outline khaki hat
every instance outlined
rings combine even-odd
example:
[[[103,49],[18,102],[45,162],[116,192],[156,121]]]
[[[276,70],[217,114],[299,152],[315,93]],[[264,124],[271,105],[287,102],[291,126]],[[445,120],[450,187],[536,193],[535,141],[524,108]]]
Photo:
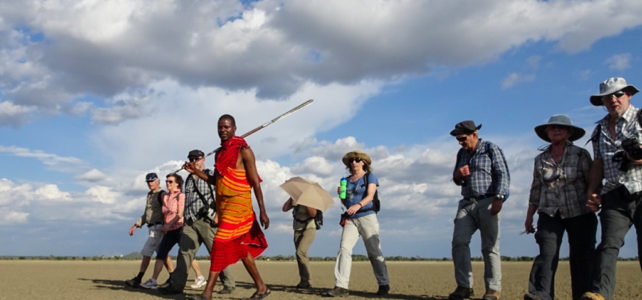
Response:
[[[629,94],[632,95],[636,94],[639,90],[634,86],[628,84],[624,78],[620,77],[613,77],[606,80],[599,85],[600,93],[590,97],[590,101],[593,105],[598,106],[603,106],[602,97],[606,95],[612,94],[621,90],[625,90],[626,89]]]
[[[550,140],[547,135],[546,130],[547,126],[552,125],[563,126],[568,128],[570,135],[569,140],[574,141],[580,138],[585,135],[585,130],[579,127],[573,125],[569,117],[565,115],[554,115],[549,118],[548,123],[542,124],[535,127],[535,131],[538,136],[545,141],[550,142]]]
[[[350,166],[350,160],[354,158],[358,158],[365,162],[367,165],[371,165],[371,159],[367,154],[363,152],[358,150],[354,150],[345,154],[342,159],[342,161],[346,166]]]

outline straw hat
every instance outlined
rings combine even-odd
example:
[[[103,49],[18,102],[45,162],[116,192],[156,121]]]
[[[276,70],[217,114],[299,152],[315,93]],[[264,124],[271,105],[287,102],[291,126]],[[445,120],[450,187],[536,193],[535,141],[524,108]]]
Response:
[[[355,158],[360,158],[363,162],[364,160],[367,165],[371,165],[371,159],[367,154],[363,152],[358,150],[354,150],[345,154],[342,159],[342,161],[346,166],[350,166],[350,159]]]
[[[546,128],[550,125],[565,126],[569,131],[570,135],[569,140],[574,141],[580,138],[585,135],[585,130],[579,127],[573,125],[569,117],[565,115],[554,115],[549,118],[548,123],[543,124],[536,126],[534,130],[539,137],[545,141],[550,142],[548,135],[546,132]]]

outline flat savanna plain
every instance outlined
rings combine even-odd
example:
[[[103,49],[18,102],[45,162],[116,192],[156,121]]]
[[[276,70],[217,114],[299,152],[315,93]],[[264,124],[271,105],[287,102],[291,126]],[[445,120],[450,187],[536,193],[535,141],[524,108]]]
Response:
[[[127,260],[76,261],[31,260],[0,260],[0,300],[17,299],[184,299],[184,295],[165,296],[151,290],[135,289],[125,286],[124,280],[134,276],[139,266],[139,261]],[[452,262],[444,261],[387,261],[391,285],[391,294],[379,299],[447,299],[447,295],[455,288]],[[315,261],[311,263],[312,283],[313,289],[300,291],[294,287],[298,282],[298,273],[295,261],[257,261],[258,268],[273,293],[265,299],[314,299],[321,298],[323,293],[333,286],[334,280],[333,272],[334,262],[326,261]],[[502,266],[503,274],[503,300],[521,299],[526,291],[531,262],[504,262]],[[614,299],[642,299],[642,284],[640,268],[637,261],[620,261],[617,266],[617,291]],[[363,299],[376,297],[377,285],[368,262],[353,262],[350,286],[350,296],[341,299]],[[237,282],[237,288],[232,295],[222,295],[214,294],[214,299],[236,299],[248,297],[254,292],[253,283],[241,264],[237,262],[231,269]],[[556,277],[556,299],[571,299],[570,288],[570,277],[567,262],[561,262]],[[483,282],[483,263],[474,261],[473,268],[476,281],[474,287],[477,296],[472,299],[480,299],[484,291]],[[200,291],[188,289],[194,276],[190,269],[189,281],[185,294],[194,294]],[[199,261],[201,269],[205,272],[209,267],[209,261]],[[164,270],[159,279],[163,283],[167,278],[167,274]],[[152,269],[150,265],[144,280],[150,277]]]

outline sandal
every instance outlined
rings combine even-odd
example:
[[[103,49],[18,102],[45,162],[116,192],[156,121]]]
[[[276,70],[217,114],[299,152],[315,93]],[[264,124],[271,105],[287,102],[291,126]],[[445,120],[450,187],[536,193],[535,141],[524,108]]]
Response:
[[[260,294],[257,292],[256,292],[249,298],[245,298],[244,300],[257,300],[263,299],[268,296],[271,292],[271,291],[268,287],[264,293]]]

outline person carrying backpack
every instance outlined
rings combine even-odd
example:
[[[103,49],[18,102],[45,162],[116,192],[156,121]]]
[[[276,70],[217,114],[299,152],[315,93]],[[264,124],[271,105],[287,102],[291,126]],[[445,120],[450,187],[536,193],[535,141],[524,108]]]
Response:
[[[283,204],[282,211],[286,212],[292,209],[293,219],[294,239],[294,243],[296,251],[296,258],[300,277],[300,281],[296,287],[300,289],[308,289],[311,287],[310,282],[309,262],[308,251],[315,238],[318,227],[315,219],[321,212],[317,209],[300,204],[296,205],[293,205],[293,200],[291,197]]]
[[[348,287],[351,269],[352,251],[360,235],[363,239],[367,253],[373,268],[374,274],[379,286],[376,295],[387,295],[390,289],[387,269],[384,257],[382,253],[379,236],[379,225],[375,208],[377,193],[378,179],[371,171],[371,159],[366,153],[357,150],[346,153],[343,157],[342,161],[350,173],[345,182],[345,198],[343,197],[342,188],[343,184],[337,189],[346,211],[342,216],[342,223],[343,228],[340,247],[335,266],[335,287],[325,294],[330,297],[343,297],[349,294]]]

